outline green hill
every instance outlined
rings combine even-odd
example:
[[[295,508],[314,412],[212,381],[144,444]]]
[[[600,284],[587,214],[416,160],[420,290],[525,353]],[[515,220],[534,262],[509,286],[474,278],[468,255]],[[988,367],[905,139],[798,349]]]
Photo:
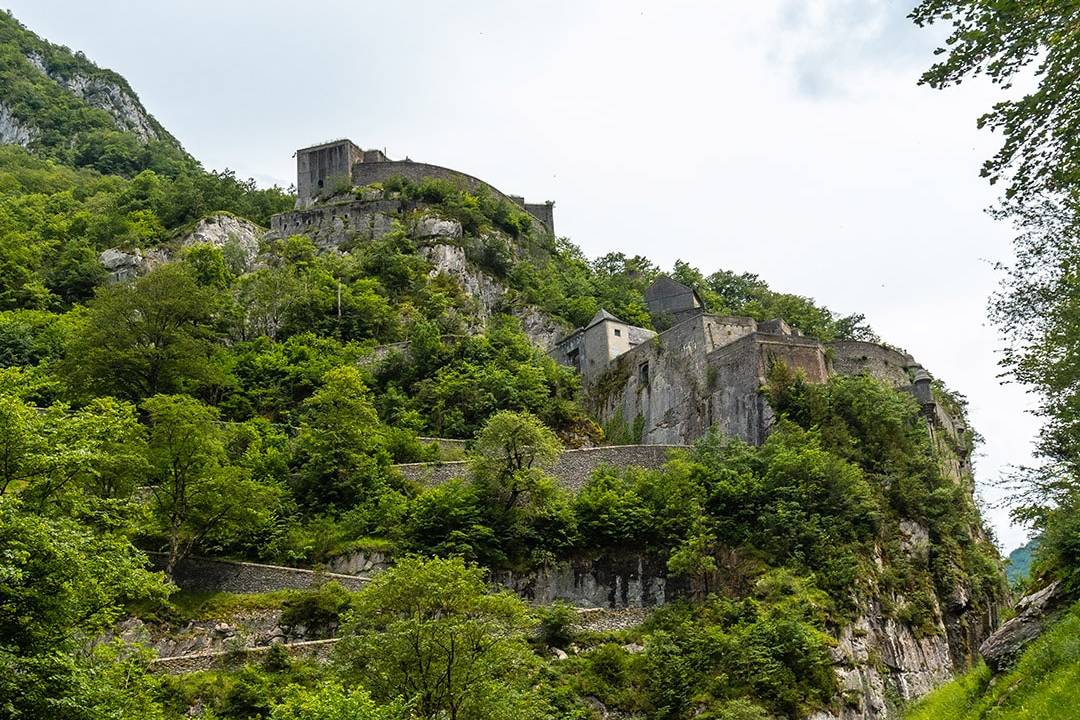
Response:
[[[1009,555],[1006,562],[1006,571],[1010,585],[1029,580],[1033,554],[1039,546],[1039,540],[1034,538],[1022,546],[1013,550]]]

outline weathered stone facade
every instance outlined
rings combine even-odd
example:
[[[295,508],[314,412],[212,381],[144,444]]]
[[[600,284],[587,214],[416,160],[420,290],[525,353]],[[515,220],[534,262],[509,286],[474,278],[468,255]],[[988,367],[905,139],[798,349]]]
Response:
[[[549,354],[556,361],[580,371],[594,415],[608,428],[621,428],[643,444],[689,444],[706,434],[711,428],[753,444],[763,443],[772,426],[773,412],[761,394],[770,366],[781,362],[813,383],[825,382],[831,374],[868,374],[894,387],[908,391],[924,406],[933,433],[940,430],[957,440],[964,432],[935,401],[929,374],[909,355],[877,343],[844,341],[826,344],[804,336],[781,319],[764,322],[747,317],[720,316],[707,313],[699,296],[690,288],[667,278],[659,278],[646,292],[650,312],[659,327],[674,318],[679,321],[659,335],[623,322],[602,311],[587,325],[558,342]],[[639,338],[639,342],[612,343],[611,337],[616,328],[622,336]],[[961,457],[953,474],[959,479],[968,468]]]
[[[585,327],[576,330],[568,336],[558,341],[550,352],[551,357],[561,364],[575,368],[587,384],[604,372],[615,358],[640,345],[656,335],[653,331],[631,325],[601,309]]]

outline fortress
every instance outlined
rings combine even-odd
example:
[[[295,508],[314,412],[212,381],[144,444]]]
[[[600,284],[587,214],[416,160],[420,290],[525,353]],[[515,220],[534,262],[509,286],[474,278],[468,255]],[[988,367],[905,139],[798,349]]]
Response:
[[[936,401],[930,375],[909,355],[876,343],[857,341],[822,342],[805,336],[782,320],[762,322],[752,318],[710,314],[694,289],[663,276],[646,290],[647,305],[655,328],[669,328],[659,333],[629,324],[601,309],[588,324],[560,340],[548,354],[561,364],[573,367],[581,374],[594,415],[610,429],[615,426],[629,432],[634,442],[646,445],[674,445],[692,443],[714,426],[725,434],[758,445],[765,440],[775,417],[761,391],[771,363],[782,362],[815,384],[826,381],[832,374],[869,374],[898,389],[911,393],[923,408],[933,432],[944,432],[957,439],[965,432]]]
[[[349,139],[342,139],[297,150],[295,154],[297,165],[297,210],[306,210],[313,207],[320,198],[327,198],[344,189],[364,186],[398,177],[417,182],[425,178],[435,178],[448,180],[473,193],[482,188],[496,197],[505,199],[521,207],[537,220],[550,232],[554,233],[553,202],[527,203],[522,196],[507,195],[482,180],[456,170],[410,160],[392,161],[381,149],[363,150]]]
[[[587,323],[554,343],[538,343],[556,362],[576,369],[581,376],[593,415],[610,431],[641,445],[680,445],[694,442],[714,426],[725,434],[759,445],[766,439],[775,417],[761,391],[771,364],[781,362],[818,384],[833,375],[866,373],[913,395],[923,408],[933,432],[943,432],[957,440],[966,432],[936,401],[930,376],[911,356],[881,344],[858,341],[823,342],[804,336],[781,319],[766,321],[710,313],[697,291],[668,277],[660,277],[646,290],[645,299],[655,330],[634,326],[602,309]],[[380,149],[364,150],[346,138],[297,150],[297,198],[295,210],[272,217],[269,239],[295,233],[308,234],[321,247],[336,247],[346,240],[377,238],[390,230],[391,217],[417,204],[385,197],[382,192],[355,193],[351,190],[399,177],[418,183],[426,178],[444,179],[470,192],[482,191],[521,206],[550,233],[554,231],[553,203],[531,204],[519,196],[507,195],[482,180],[456,170],[409,160],[393,161]],[[956,467],[958,476],[967,468]]]

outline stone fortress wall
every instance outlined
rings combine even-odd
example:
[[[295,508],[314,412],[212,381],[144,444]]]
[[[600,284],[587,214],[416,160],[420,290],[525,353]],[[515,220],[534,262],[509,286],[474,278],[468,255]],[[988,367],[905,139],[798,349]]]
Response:
[[[595,470],[604,467],[623,469],[634,467],[657,469],[666,462],[670,451],[689,449],[684,445],[668,445],[652,444],[646,445],[609,446],[567,450],[562,453],[552,466],[546,469],[565,489],[576,492],[584,486]],[[392,466],[408,480],[426,485],[437,485],[466,475],[467,461],[447,462],[399,464]]]
[[[297,150],[297,203],[295,211],[281,214],[271,219],[271,233],[277,235],[305,232],[315,227],[327,227],[327,221],[348,223],[354,228],[362,231],[366,221],[380,211],[371,206],[347,207],[364,202],[333,204],[320,209],[317,202],[321,196],[334,193],[344,184],[360,187],[399,177],[417,183],[426,178],[446,180],[470,192],[485,191],[495,197],[517,205],[530,214],[550,233],[554,234],[553,202],[527,203],[523,197],[504,193],[485,181],[463,172],[445,167],[410,160],[394,161],[378,150],[363,150],[349,140],[343,139]]]

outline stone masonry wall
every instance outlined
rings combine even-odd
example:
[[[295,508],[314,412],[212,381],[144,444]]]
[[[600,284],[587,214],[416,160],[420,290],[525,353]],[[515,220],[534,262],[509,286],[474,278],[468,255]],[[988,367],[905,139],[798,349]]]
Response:
[[[610,466],[621,469],[629,467],[658,468],[666,462],[669,451],[687,448],[683,445],[629,445],[579,449],[564,451],[554,465],[547,470],[565,488],[575,492],[580,490],[595,470],[602,466]],[[420,463],[402,464],[393,466],[408,480],[429,485],[441,484],[456,477],[464,477],[467,470],[467,461],[441,463]]]
[[[897,388],[905,387],[912,382],[905,368],[916,364],[911,356],[896,350],[874,343],[859,341],[838,341],[829,344],[833,372],[843,375],[855,375],[866,373]]]
[[[410,161],[390,161],[371,163],[366,162],[357,164],[353,167],[352,178],[354,185],[363,186],[397,177],[401,177],[413,182],[418,183],[425,178],[435,178],[449,181],[474,193],[482,187],[497,198],[505,200],[525,209],[550,232],[554,229],[548,222],[553,222],[550,218],[550,206],[539,205],[547,208],[548,217],[542,217],[545,213],[533,213],[530,208],[538,209],[535,205],[520,203],[483,180],[459,171],[435,165]]]
[[[179,562],[174,571],[174,582],[185,591],[208,591],[238,593],[256,593],[287,589],[314,589],[333,579],[352,591],[360,589],[367,580],[362,577],[279,566],[202,558],[188,558]],[[156,569],[163,569],[167,558],[164,553],[150,552],[149,556]]]
[[[260,646],[240,649],[236,651],[219,651],[202,653],[152,660],[149,666],[150,671],[154,673],[176,675],[211,670],[237,669],[246,664],[265,660],[273,646]],[[329,639],[286,644],[282,645],[290,657],[325,661],[329,658],[337,639]]]

